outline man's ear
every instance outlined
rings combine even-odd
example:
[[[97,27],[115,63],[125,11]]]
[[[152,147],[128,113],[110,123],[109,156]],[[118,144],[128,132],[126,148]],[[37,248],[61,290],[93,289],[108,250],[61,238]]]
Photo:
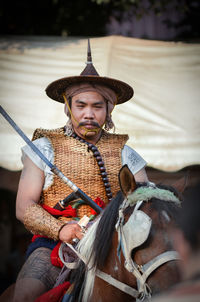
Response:
[[[133,175],[129,169],[127,165],[125,165],[120,169],[119,174],[119,182],[122,193],[123,191],[124,196],[126,196],[133,192],[136,188],[136,184],[135,179]]]

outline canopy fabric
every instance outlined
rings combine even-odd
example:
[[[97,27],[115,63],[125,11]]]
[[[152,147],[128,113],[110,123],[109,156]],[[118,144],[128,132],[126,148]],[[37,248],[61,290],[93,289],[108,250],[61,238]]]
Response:
[[[92,57],[94,65],[100,75],[111,77],[127,82],[134,88],[135,93],[130,102],[116,106],[113,112],[113,119],[115,123],[117,133],[128,133],[130,138],[127,144],[139,152],[147,162],[149,166],[166,171],[175,171],[189,165],[200,164],[200,107],[199,103],[200,89],[200,45],[157,41],[152,41],[116,36],[91,38]],[[30,139],[35,128],[40,127],[49,129],[63,126],[66,122],[63,105],[48,98],[45,93],[45,89],[50,82],[66,76],[79,75],[85,66],[87,43],[87,39],[83,38],[13,37],[15,38],[0,38],[0,103]],[[0,115],[0,166],[10,170],[18,170],[22,169],[21,158],[21,148],[25,143],[4,119]]]

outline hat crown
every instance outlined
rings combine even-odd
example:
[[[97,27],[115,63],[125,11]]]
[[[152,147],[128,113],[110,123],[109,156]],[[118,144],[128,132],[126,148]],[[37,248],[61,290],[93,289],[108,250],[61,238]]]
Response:
[[[99,75],[94,66],[92,62],[91,49],[90,45],[90,41],[88,38],[88,44],[87,55],[87,59],[86,66],[82,72],[81,72],[80,76],[99,76]]]
[[[79,76],[64,77],[55,81],[51,83],[47,86],[46,91],[47,95],[54,100],[62,103],[64,102],[63,95],[66,91],[66,89],[77,84],[88,83],[92,85],[99,85],[107,87],[114,91],[117,96],[117,104],[123,103],[127,101],[132,97],[134,93],[133,88],[126,83],[112,78],[99,76],[99,75],[94,66],[93,66],[90,46],[90,42],[88,39],[87,59],[86,66]]]

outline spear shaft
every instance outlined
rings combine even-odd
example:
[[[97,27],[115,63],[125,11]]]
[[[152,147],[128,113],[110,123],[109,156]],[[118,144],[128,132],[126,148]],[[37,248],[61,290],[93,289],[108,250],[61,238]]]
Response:
[[[69,179],[58,169],[56,165],[52,164],[44,155],[33,143],[24,133],[16,124],[3,108],[4,107],[0,106],[0,112],[2,115],[9,123],[22,138],[30,147],[50,168],[52,172],[56,175],[67,185],[72,189],[76,196],[80,198],[84,201],[90,206],[99,214],[102,210],[94,201],[79,188]]]

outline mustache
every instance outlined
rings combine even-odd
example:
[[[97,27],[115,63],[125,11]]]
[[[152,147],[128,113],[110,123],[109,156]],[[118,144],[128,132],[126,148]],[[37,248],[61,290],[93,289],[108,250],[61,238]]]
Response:
[[[94,128],[100,128],[100,126],[97,122],[91,121],[87,121],[83,122],[80,122],[78,126],[79,127],[89,125],[87,124],[94,126]]]

